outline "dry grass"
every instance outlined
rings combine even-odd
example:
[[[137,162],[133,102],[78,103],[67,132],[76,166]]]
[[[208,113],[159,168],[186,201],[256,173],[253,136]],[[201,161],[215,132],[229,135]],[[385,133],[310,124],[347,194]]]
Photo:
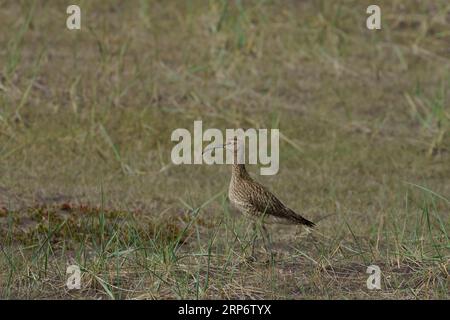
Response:
[[[449,201],[450,187],[450,6],[447,1],[379,1],[382,9],[382,31],[369,31],[365,27],[367,1],[283,1],[283,7],[273,1],[79,1],[83,16],[81,32],[65,30],[67,1],[0,1],[0,5],[0,108],[0,298],[220,298],[449,299],[450,219]],[[292,208],[314,221],[329,212],[335,215],[321,221],[312,234],[286,227],[272,227],[277,256],[268,262],[261,250],[258,261],[250,264],[246,259],[253,234],[246,221],[234,214],[225,197],[230,172],[227,166],[172,166],[170,160],[170,132],[179,127],[191,128],[196,119],[202,119],[205,127],[228,128],[242,127],[279,128],[286,139],[281,140],[280,173],[272,177],[256,177]],[[82,269],[82,290],[68,291],[66,287],[66,265],[77,263]],[[382,269],[382,290],[372,292],[366,288],[366,266],[376,264]]]

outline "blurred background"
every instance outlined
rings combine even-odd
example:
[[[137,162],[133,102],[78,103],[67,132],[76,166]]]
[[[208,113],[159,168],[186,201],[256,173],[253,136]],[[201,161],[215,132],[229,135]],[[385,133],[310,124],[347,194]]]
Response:
[[[231,169],[225,165],[172,165],[170,132],[180,127],[193,131],[193,120],[202,120],[204,128],[280,128],[280,172],[274,176],[259,176],[257,166],[249,166],[249,171],[293,209],[314,221],[328,213],[335,214],[320,223],[317,238],[301,242],[311,260],[289,249],[296,232],[291,229],[279,242],[292,258],[288,267],[283,263],[275,286],[264,283],[268,270],[248,286],[232,278],[237,287],[222,285],[199,292],[186,279],[186,291],[177,291],[167,283],[156,289],[140,281],[143,292],[135,295],[107,286],[99,285],[88,288],[89,293],[117,297],[267,297],[352,297],[354,291],[334,273],[335,282],[315,272],[340,265],[366,278],[360,264],[375,260],[399,271],[398,280],[384,283],[391,290],[376,297],[448,297],[449,202],[450,188],[450,5],[448,1],[376,1],[381,9],[381,30],[366,29],[367,8],[374,1],[230,1],[208,0],[172,1],[135,0],[129,1],[0,1],[0,208],[0,235],[11,250],[8,257],[18,257],[15,245],[51,244],[50,256],[63,239],[78,262],[80,240],[61,233],[53,242],[41,235],[52,229],[43,212],[54,214],[58,223],[70,218],[74,228],[84,225],[72,211],[74,207],[98,214],[98,207],[115,212],[106,218],[138,212],[137,223],[157,221],[158,233],[177,240],[196,208],[202,207],[200,220],[195,220],[198,242],[184,247],[188,253],[208,245],[221,253],[231,242],[215,246],[213,235],[229,233],[231,229],[215,228],[227,210],[226,193]],[[31,287],[45,291],[39,277],[27,289],[19,285],[25,276],[14,272],[3,258],[3,296],[35,297]],[[66,29],[66,7],[72,3],[81,7],[81,30]],[[55,254],[55,265],[67,263],[66,254]],[[297,288],[298,279],[310,279],[311,271],[318,277]],[[310,269],[295,267],[298,262],[311,263]],[[135,283],[121,273],[122,285]],[[355,297],[367,297],[362,284]],[[43,269],[24,258],[20,263]],[[98,277],[106,270],[88,269]],[[136,244],[118,243],[120,250]],[[92,260],[84,258],[86,271]],[[245,224],[235,231],[246,233]],[[98,248],[85,239],[86,247]],[[204,261],[192,263],[203,268]],[[51,279],[65,277],[54,273]]]

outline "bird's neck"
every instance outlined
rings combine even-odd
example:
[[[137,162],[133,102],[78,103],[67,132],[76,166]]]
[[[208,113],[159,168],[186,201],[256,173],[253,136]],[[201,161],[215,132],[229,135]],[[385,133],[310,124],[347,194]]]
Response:
[[[243,159],[244,155],[238,151],[239,150],[235,147],[233,156],[232,175],[232,179],[236,179],[237,178],[239,179],[249,177],[248,173],[247,173]]]
[[[233,179],[240,178],[246,178],[248,175],[244,164],[233,164],[232,167],[232,177]]]

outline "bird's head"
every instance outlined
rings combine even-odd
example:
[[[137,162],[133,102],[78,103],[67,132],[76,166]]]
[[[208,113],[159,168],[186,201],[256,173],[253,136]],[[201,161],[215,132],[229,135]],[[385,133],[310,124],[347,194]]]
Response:
[[[233,151],[236,155],[239,149],[240,151],[241,145],[241,141],[236,137],[232,137],[234,138],[229,139],[223,144],[206,148],[203,152],[203,154],[214,149],[225,149],[229,151]]]

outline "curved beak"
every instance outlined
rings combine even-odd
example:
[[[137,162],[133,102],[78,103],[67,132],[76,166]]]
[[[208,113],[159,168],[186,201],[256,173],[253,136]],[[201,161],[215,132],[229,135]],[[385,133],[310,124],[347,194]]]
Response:
[[[202,152],[202,155],[209,151],[216,149],[225,148],[227,148],[225,147],[231,143],[225,143],[225,144],[214,146],[207,148]]]

